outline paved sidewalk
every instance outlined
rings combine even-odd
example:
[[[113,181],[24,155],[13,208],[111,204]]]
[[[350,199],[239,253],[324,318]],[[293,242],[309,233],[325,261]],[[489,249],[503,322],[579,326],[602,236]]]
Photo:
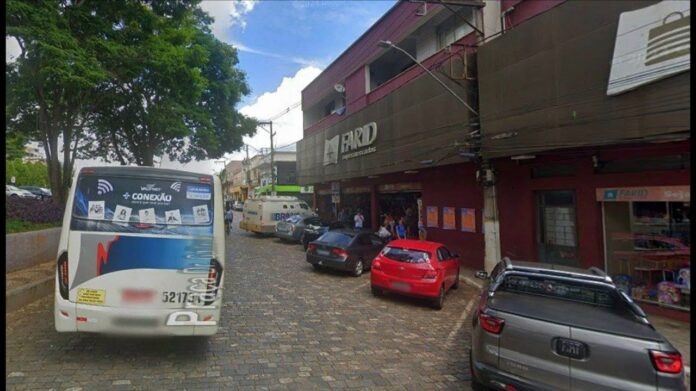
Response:
[[[671,344],[681,353],[685,367],[687,378],[687,384],[690,384],[690,324],[660,316],[652,315],[648,315],[648,318],[658,332],[668,339]],[[460,279],[469,284],[475,286],[480,289],[482,286],[482,280],[476,278],[475,275],[476,270],[462,267],[460,270]]]

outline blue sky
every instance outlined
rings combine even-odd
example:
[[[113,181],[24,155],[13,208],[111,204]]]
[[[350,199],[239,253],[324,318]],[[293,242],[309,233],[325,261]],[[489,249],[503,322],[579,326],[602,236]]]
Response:
[[[243,105],[253,103],[254,99],[265,92],[273,91],[278,87],[283,77],[292,76],[303,67],[311,65],[323,69],[351,44],[391,7],[395,4],[394,0],[367,1],[363,0],[344,1],[328,0],[301,1],[279,0],[263,0],[255,3],[252,10],[240,17],[244,19],[239,23],[232,20],[224,21],[225,15],[215,15],[217,23],[222,22],[227,25],[222,37],[216,30],[217,37],[239,48],[240,68],[247,73],[249,83],[252,89],[252,94],[244,99]]]

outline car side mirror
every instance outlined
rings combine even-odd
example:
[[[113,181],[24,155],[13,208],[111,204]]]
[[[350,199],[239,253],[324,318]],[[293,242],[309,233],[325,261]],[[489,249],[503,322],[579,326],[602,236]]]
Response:
[[[484,280],[488,279],[488,273],[485,271],[478,271],[475,273],[475,277],[480,279]]]

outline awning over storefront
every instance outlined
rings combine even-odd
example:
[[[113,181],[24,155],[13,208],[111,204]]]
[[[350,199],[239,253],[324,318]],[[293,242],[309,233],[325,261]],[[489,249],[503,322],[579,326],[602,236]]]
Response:
[[[310,186],[290,185],[275,185],[275,189],[276,193],[312,193],[313,191]],[[264,185],[266,186],[261,186],[254,189],[257,194],[266,193],[272,193],[272,185]]]
[[[690,202],[690,186],[662,186],[660,187],[634,187],[600,188],[596,189],[597,201],[608,202],[646,201],[667,202]]]

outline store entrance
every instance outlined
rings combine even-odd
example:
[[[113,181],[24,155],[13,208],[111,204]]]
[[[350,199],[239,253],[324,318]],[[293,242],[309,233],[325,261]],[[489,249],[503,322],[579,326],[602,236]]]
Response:
[[[379,224],[383,223],[386,215],[389,214],[398,222],[401,217],[405,217],[407,226],[410,227],[409,231],[411,239],[418,239],[418,230],[419,208],[418,201],[421,197],[421,192],[402,192],[400,193],[382,193],[378,194],[379,218]]]
[[[340,221],[342,217],[343,222],[351,226],[354,226],[354,217],[359,209],[364,217],[363,228],[371,228],[371,210],[370,193],[363,192],[359,193],[355,193],[345,193],[341,195],[341,209],[343,213],[339,210],[338,215]]]

